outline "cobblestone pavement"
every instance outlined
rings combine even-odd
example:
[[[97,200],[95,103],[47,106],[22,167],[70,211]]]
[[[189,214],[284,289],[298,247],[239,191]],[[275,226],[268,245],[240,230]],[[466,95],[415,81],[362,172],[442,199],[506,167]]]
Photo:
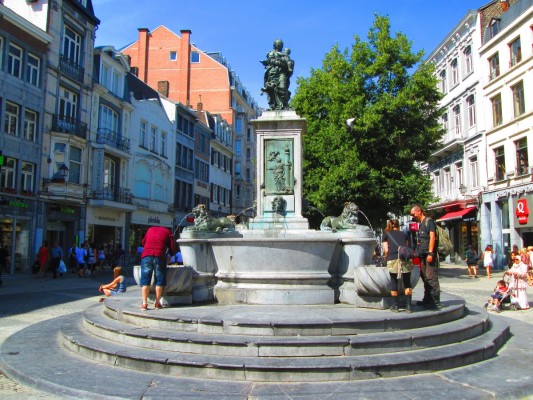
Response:
[[[28,275],[8,276],[3,276],[4,283],[0,290],[0,347],[4,340],[18,331],[32,324],[60,316],[80,311],[98,301],[100,297],[97,289],[100,284],[109,282],[113,276],[109,270],[96,277],[81,279],[69,272],[59,279],[38,279]],[[461,296],[470,304],[482,306],[490,296],[498,279],[503,276],[503,271],[494,271],[490,280],[486,277],[484,271],[480,271],[479,279],[469,278],[465,265],[443,264],[440,270],[440,277],[441,289],[446,292]],[[58,400],[62,398],[16,383],[0,370],[0,398],[4,400],[42,399],[49,400]],[[519,320],[533,324],[533,309],[526,311],[505,311],[499,315],[508,318],[512,329],[512,320]],[[140,291],[134,283],[133,278],[128,278],[128,291]],[[420,282],[414,292],[416,299],[421,298],[422,286]],[[529,293],[532,297],[533,290],[529,289]]]

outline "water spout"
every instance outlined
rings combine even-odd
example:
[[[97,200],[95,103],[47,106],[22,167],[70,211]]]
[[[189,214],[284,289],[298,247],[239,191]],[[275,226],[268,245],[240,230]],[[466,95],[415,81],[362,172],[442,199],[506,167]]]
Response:
[[[308,208],[307,206],[308,210],[315,210],[319,212],[321,214],[324,219],[325,217],[325,215],[317,208],[313,206],[308,206]]]
[[[176,232],[179,228],[184,220],[188,217],[193,215],[192,211],[191,213],[186,214],[180,221],[177,225],[176,228],[173,233],[174,237],[176,234]]]
[[[375,239],[378,246],[380,245],[380,243],[377,236],[375,231],[372,226],[369,219],[364,212],[362,212],[359,208],[358,212],[363,215],[368,223],[369,226],[374,236],[374,240]]]
[[[236,219],[241,215],[245,213],[246,211],[251,210],[256,208],[254,206],[250,206],[252,207],[249,207],[243,210],[235,216],[235,220]]]

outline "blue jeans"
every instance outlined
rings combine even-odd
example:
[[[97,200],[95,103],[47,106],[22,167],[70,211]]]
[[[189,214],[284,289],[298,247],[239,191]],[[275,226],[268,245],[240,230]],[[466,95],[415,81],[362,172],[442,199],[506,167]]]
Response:
[[[156,286],[166,286],[166,260],[155,256],[144,256],[141,261],[141,273],[140,286],[150,286],[153,273],[155,275],[155,282]]]

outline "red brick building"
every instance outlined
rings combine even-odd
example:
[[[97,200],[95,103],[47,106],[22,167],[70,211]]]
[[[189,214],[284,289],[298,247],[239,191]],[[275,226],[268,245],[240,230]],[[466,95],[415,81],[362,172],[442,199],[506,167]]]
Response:
[[[160,26],[152,32],[145,28],[139,28],[139,39],[121,51],[129,57],[133,73],[150,86],[169,98],[190,107],[199,102],[203,103],[203,108],[213,114],[218,114],[232,126],[235,150],[234,169],[233,198],[231,212],[237,213],[253,205],[255,168],[253,161],[255,157],[255,135],[250,121],[258,117],[259,108],[220,53],[210,53],[202,51],[190,43],[191,30],[181,30],[181,37],[164,26]]]

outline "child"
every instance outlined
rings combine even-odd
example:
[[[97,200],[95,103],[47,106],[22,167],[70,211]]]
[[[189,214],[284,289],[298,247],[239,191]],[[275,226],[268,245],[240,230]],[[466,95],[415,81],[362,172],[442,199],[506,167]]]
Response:
[[[507,285],[504,280],[499,280],[494,291],[485,307],[487,307],[489,304],[492,305],[491,309],[497,312],[501,312],[501,305],[502,299],[508,294],[509,290]]]
[[[122,267],[117,266],[113,269],[114,277],[112,282],[108,284],[99,286],[99,291],[105,294],[107,297],[119,294],[126,291],[126,283],[125,278],[122,274]],[[100,302],[104,302],[104,298],[100,298]]]

